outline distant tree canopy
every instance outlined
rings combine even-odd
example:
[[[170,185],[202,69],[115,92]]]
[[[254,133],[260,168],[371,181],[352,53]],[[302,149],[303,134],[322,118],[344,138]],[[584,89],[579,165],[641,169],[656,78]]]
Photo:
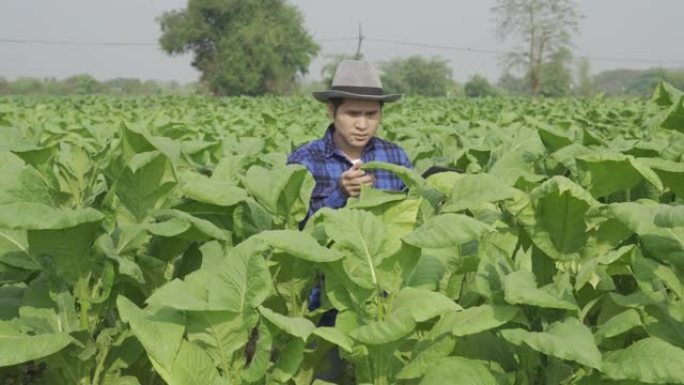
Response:
[[[541,94],[543,87],[543,74],[545,65],[554,60],[553,56],[570,46],[572,33],[576,32],[580,15],[576,2],[572,0],[497,0],[496,6],[492,9],[496,18],[496,33],[502,41],[511,36],[523,44],[516,51],[507,56],[506,60],[508,65],[522,68],[529,81],[530,93],[535,96]]]
[[[411,95],[434,96],[447,96],[450,91],[454,89],[454,84],[452,78],[452,71],[446,60],[439,58],[426,59],[418,55],[403,59],[395,59],[381,66],[382,72],[382,79],[383,86],[387,91]]]
[[[571,70],[572,54],[567,48],[562,48],[552,54],[549,61],[541,66],[541,88],[540,93],[545,96],[552,97],[557,97],[568,96],[572,93],[573,79]]]
[[[521,77],[516,77],[509,72],[505,72],[499,79],[496,85],[501,91],[507,95],[512,96],[518,96],[529,95],[529,82],[527,78]]]
[[[464,87],[466,96],[471,97],[477,97],[498,96],[499,92],[486,78],[480,75],[474,75],[469,81],[465,83]]]
[[[103,81],[99,81],[90,75],[86,74],[80,74],[60,80],[53,78],[38,79],[34,78],[20,78],[10,81],[0,78],[0,95],[94,95],[98,94],[115,95],[184,95],[207,94],[207,91],[201,88],[195,83],[182,85],[174,81],[164,82],[149,80],[143,81],[133,78],[119,78]]]
[[[539,76],[540,89],[539,94],[548,97],[557,97],[572,96],[574,86],[572,71],[572,54],[567,48],[561,48],[550,56],[550,60],[541,66]],[[514,76],[509,72],[505,72],[498,81],[497,84],[506,94],[516,96],[527,96],[533,93],[530,87],[530,73],[520,78]]]
[[[227,0],[223,1],[203,0],[188,0],[187,9],[166,12],[158,19],[162,32],[160,43],[163,50],[169,54],[180,54],[191,52],[195,55],[191,64],[201,72],[201,80],[217,95],[257,95],[267,93],[282,93],[293,87],[296,74],[305,74],[312,59],[320,49],[303,26],[303,18],[296,7],[287,4],[285,0]]]
[[[674,69],[653,68],[646,70],[641,70],[619,69],[605,71],[593,77],[593,87],[595,92],[601,92],[607,95],[618,95],[629,96],[650,97],[659,82],[665,81],[680,89],[684,89],[684,69]]]
[[[581,58],[578,64],[577,85],[576,89],[575,94],[579,96],[586,97],[593,95],[594,91],[594,87],[592,79],[590,73],[590,64],[587,58]]]

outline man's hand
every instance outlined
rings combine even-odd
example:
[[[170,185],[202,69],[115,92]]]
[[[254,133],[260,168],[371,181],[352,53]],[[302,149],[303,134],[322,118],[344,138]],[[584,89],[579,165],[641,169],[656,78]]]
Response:
[[[362,162],[358,162],[346,171],[342,173],[339,182],[339,184],[344,194],[348,197],[359,197],[362,185],[373,186],[375,178],[372,174],[366,173],[360,169]]]

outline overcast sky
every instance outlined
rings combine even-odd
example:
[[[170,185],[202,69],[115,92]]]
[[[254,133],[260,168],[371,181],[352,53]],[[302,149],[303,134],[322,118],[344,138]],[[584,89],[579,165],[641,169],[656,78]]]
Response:
[[[62,78],[86,72],[101,80],[119,77],[130,77],[187,82],[197,80],[198,74],[190,65],[190,56],[170,57],[162,53],[156,43],[160,33],[156,18],[165,11],[184,7],[186,0],[0,0],[0,76],[10,80],[22,76]],[[498,41],[494,34],[494,23],[490,10],[496,0],[290,0],[303,14],[307,29],[322,46],[320,57],[312,64],[309,77],[319,78],[324,55],[355,52],[357,43],[353,40],[339,41],[334,39],[355,38],[360,22],[366,39],[361,47],[367,59],[381,61],[418,54],[429,57],[439,56],[450,61],[455,79],[462,81],[478,72],[495,81],[503,71],[497,54],[479,53],[462,49],[501,51],[511,48],[512,44]],[[575,37],[574,55],[589,57],[593,74],[611,68],[684,67],[684,29],[681,22],[684,11],[684,0],[578,0],[584,17],[580,24],[580,34]],[[391,41],[453,48],[423,47],[395,44]],[[127,43],[140,45],[109,45],[101,43]]]

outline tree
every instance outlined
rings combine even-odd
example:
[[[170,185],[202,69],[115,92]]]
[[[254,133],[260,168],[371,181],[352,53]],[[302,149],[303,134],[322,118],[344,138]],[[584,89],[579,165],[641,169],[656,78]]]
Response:
[[[522,77],[516,77],[507,71],[501,76],[497,82],[497,87],[509,95],[513,95],[517,96],[524,95],[529,95],[529,82],[526,78]]]
[[[647,98],[651,96],[656,87],[661,81],[665,81],[680,89],[684,89],[684,69],[675,69],[652,68],[645,70],[636,70],[622,69],[610,70],[602,72],[593,77],[593,83],[594,89],[598,92],[602,92],[608,95],[616,95],[637,96]]]
[[[82,74],[78,75],[72,76],[62,81],[64,89],[67,93],[71,93],[81,95],[90,95],[103,92],[104,88],[100,82],[96,79],[90,75],[86,74]]]
[[[383,73],[381,77],[384,88],[390,92],[414,95],[433,96],[447,96],[448,91],[453,90],[452,72],[446,60],[437,57],[429,59],[416,55],[405,59],[395,59],[385,64],[381,68]]]
[[[492,9],[496,18],[496,33],[502,41],[513,35],[525,46],[520,47],[506,57],[507,65],[512,66],[522,67],[529,78],[531,94],[537,96],[542,89],[542,66],[549,61],[552,54],[557,52],[561,49],[570,47],[572,34],[577,31],[580,13],[574,0],[497,0],[496,6]]]
[[[493,86],[489,82],[486,78],[480,75],[474,75],[465,85],[465,92],[466,96],[471,97],[477,97],[498,96],[498,90]]]
[[[590,65],[588,59],[584,58],[579,61],[578,68],[578,82],[577,89],[576,93],[581,96],[587,97],[593,95],[593,86],[591,77],[590,72]]]
[[[303,27],[303,18],[296,7],[287,4],[285,0],[263,0],[259,1],[241,0],[188,0],[187,9],[166,12],[158,19],[162,32],[160,43],[163,50],[169,54],[194,53],[192,65],[201,72],[201,79],[217,95],[255,95],[267,93],[282,93],[292,87],[297,74],[305,74],[312,59],[318,53],[319,47]]]
[[[568,96],[572,88],[572,75],[570,67],[572,56],[571,52],[566,48],[562,48],[552,54],[549,61],[542,66],[541,71],[542,87],[540,93],[545,96],[556,97]]]

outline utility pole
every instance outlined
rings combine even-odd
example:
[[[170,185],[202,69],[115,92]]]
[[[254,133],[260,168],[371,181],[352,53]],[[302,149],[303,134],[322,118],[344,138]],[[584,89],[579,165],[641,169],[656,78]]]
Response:
[[[358,37],[358,41],[357,50],[355,56],[354,55],[355,60],[360,60],[362,56],[361,55],[361,48],[364,37],[362,33],[362,25],[363,24],[359,23]]]

